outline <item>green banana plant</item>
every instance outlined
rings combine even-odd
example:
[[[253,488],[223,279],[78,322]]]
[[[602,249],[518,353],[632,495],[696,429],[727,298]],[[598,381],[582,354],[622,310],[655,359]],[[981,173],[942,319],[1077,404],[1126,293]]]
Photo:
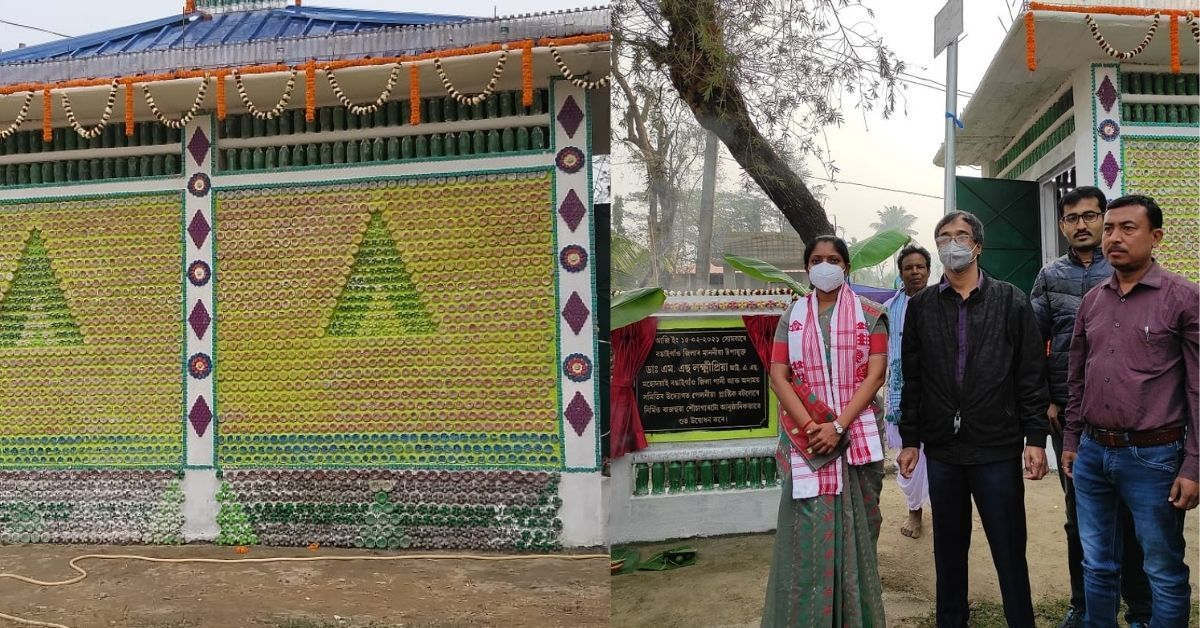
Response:
[[[612,299],[610,307],[610,331],[639,321],[657,312],[665,301],[666,295],[662,288],[654,287],[649,287],[629,291],[619,294]]]
[[[771,283],[776,282],[783,283],[790,287],[796,294],[801,295],[807,294],[809,290],[783,271],[768,263],[754,258],[726,254],[724,258],[726,263],[750,277],[760,281]]]
[[[881,231],[866,239],[856,243],[850,247],[851,260],[850,265],[853,270],[859,270],[872,267],[891,258],[894,254],[911,241],[912,237],[900,230],[891,229]]]

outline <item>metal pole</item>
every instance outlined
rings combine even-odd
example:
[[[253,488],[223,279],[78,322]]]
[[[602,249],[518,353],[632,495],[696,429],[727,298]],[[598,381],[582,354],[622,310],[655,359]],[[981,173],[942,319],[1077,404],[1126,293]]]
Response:
[[[956,203],[955,176],[956,166],[955,138],[957,109],[956,105],[957,85],[957,40],[950,42],[946,49],[947,58],[946,107],[944,153],[944,204],[945,214],[957,210]]]

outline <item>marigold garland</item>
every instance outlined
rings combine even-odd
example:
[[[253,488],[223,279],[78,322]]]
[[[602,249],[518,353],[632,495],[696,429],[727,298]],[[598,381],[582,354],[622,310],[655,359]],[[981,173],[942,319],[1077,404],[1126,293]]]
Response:
[[[1178,74],[1181,70],[1178,25],[1178,16],[1171,16],[1169,26],[1170,58],[1171,72]]]
[[[0,131],[0,139],[6,139],[18,130],[25,120],[30,109],[32,101],[36,93],[30,90],[27,94],[24,102],[13,122],[4,129]]]
[[[1102,14],[1132,16],[1172,15],[1183,16],[1187,14],[1188,10],[1176,9],[1154,9],[1134,7],[1099,5],[1095,6],[1050,4],[1042,2],[1030,2],[1029,7],[1030,11],[1036,10],[1093,14]]]
[[[51,103],[50,88],[43,89],[43,112],[42,137],[44,142],[51,142],[53,138],[53,132],[51,116]]]
[[[1027,68],[1031,71],[1035,71],[1037,66],[1036,59],[1036,50],[1035,23],[1033,11],[1031,10],[1026,12],[1025,17],[1026,39],[1026,60]]]
[[[508,50],[503,50],[493,70],[491,78],[483,90],[474,96],[468,97],[464,95],[457,89],[453,85],[442,66],[440,58],[434,58],[435,69],[448,95],[461,104],[472,105],[480,103],[493,93],[504,70],[508,54]]]
[[[125,83],[126,88],[125,93],[125,108],[124,112],[125,116],[124,123],[125,126],[124,131],[127,137],[133,136],[134,132],[134,93],[132,80],[127,79]]]
[[[92,139],[100,135],[106,126],[114,109],[116,96],[120,82],[113,78],[104,111],[98,123],[90,128],[83,127],[78,121],[73,110],[68,94],[64,92],[60,94],[62,106],[65,112],[68,122],[78,135],[86,139]]]
[[[166,118],[159,109],[153,97],[147,84],[141,85],[145,99],[152,113],[158,120],[169,128],[180,129],[184,127],[194,118],[203,102],[206,93],[208,82],[207,75],[202,80],[198,89],[197,94],[192,106],[178,119],[174,120]]]
[[[402,65],[396,64],[389,74],[385,87],[372,104],[368,105],[354,105],[343,91],[332,70],[326,71],[325,76],[339,102],[355,115],[372,114],[385,104],[394,88]]]
[[[533,104],[533,41],[527,41],[521,46],[522,50],[522,105],[530,108]]]
[[[420,73],[419,66],[414,64],[409,66],[410,72],[410,110],[411,108],[410,121],[411,125],[420,125]]]
[[[217,114],[218,120],[224,120],[227,116],[227,101],[225,80],[227,75],[226,71],[222,70],[214,73],[216,85]]]
[[[240,98],[247,111],[256,118],[264,120],[273,119],[281,115],[290,101],[296,82],[297,71],[292,68],[280,100],[271,108],[266,110],[261,109],[254,105],[247,92],[240,72],[236,68],[231,73]]]
[[[1155,12],[1154,20],[1140,44],[1130,51],[1119,51],[1109,44],[1100,32],[1095,19],[1089,14],[1085,14],[1085,19],[1092,36],[1106,54],[1120,60],[1127,60],[1141,54],[1151,42],[1156,33],[1161,15]]]
[[[305,117],[307,122],[315,122],[316,118],[316,95],[315,72],[316,69],[315,60],[309,59],[305,64],[306,89],[305,100]]]

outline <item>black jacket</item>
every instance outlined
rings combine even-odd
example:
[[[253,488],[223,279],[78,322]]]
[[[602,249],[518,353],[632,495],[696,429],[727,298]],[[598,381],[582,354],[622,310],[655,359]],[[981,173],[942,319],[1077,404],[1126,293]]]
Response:
[[[902,350],[903,383],[899,430],[905,447],[924,445],[927,456],[947,464],[982,464],[1021,456],[1023,438],[1029,445],[1044,447],[1048,432],[1044,345],[1027,296],[1015,286],[982,274],[980,286],[965,300],[966,316],[967,357],[961,387],[957,382],[957,331],[959,296],[951,287],[930,286],[911,298],[906,314]],[[956,413],[962,416],[957,434],[954,427]]]
[[[1030,296],[1034,314],[1043,337],[1050,345],[1047,363],[1050,400],[1056,404],[1065,407],[1068,399],[1067,382],[1069,349],[1077,312],[1083,297],[1092,287],[1112,276],[1113,269],[1097,246],[1090,265],[1085,267],[1073,250],[1049,263],[1041,269],[1036,279]]]

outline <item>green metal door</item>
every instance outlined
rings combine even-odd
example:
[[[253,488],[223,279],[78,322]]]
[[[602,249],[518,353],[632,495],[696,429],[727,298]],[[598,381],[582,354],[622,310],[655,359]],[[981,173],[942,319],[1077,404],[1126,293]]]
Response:
[[[992,276],[1010,282],[1029,294],[1041,264],[1041,244],[1038,183],[1034,182],[1002,179],[980,178],[957,176],[956,181],[956,199],[958,209],[975,214],[984,225],[985,242],[980,262],[982,268]]]

